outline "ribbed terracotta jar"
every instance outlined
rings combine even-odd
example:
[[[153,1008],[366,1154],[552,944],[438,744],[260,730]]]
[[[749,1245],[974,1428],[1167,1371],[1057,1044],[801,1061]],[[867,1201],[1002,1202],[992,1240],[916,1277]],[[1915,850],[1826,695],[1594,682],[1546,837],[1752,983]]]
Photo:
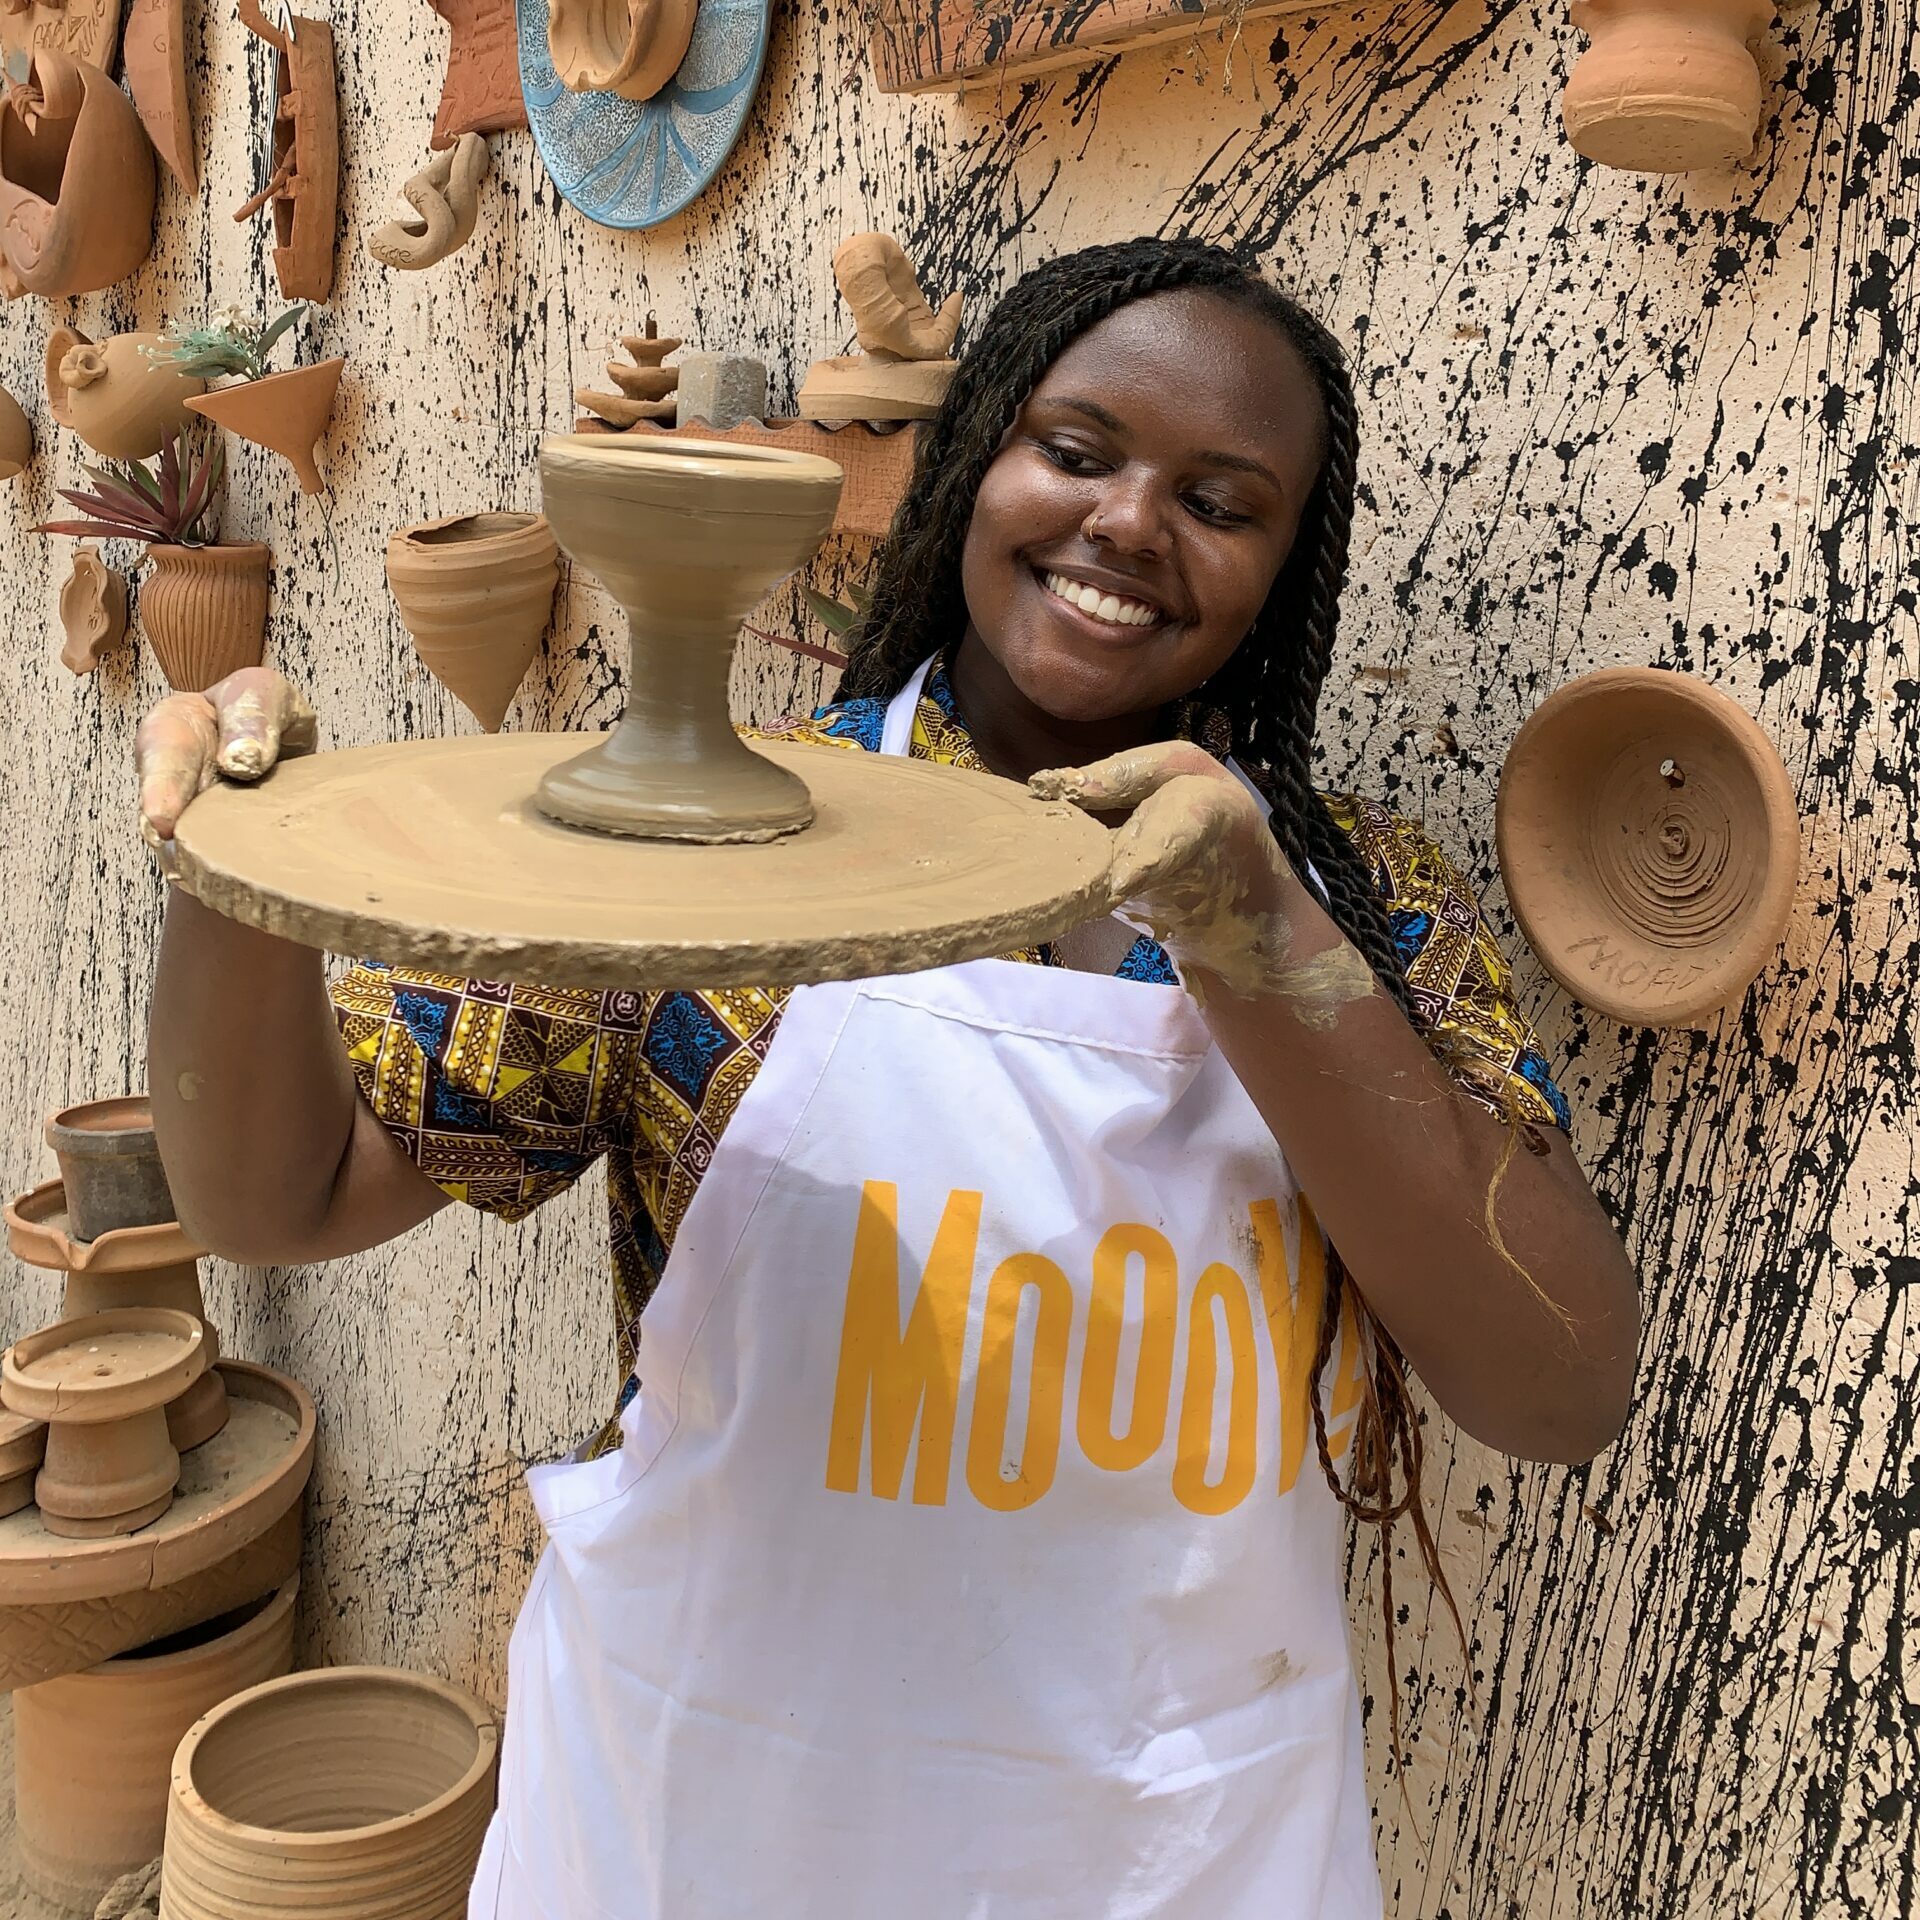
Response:
[[[498,1733],[492,1713],[477,1698],[434,1678],[392,1669],[347,1666],[267,1682],[211,1711],[188,1732],[174,1756],[166,1830],[160,1920],[464,1920],[470,1885],[494,1802]]]
[[[141,623],[169,685],[176,691],[201,691],[240,668],[259,664],[263,658],[270,572],[270,551],[262,542],[200,547],[153,545],[146,549],[151,568],[141,586],[138,605]]]
[[[399,530],[388,540],[386,574],[406,628],[427,667],[489,731],[498,731],[550,621],[559,568],[559,550],[544,515],[521,512],[487,512],[453,517]]]
[[[112,1881],[158,1857],[164,1840],[172,1759],[183,1735],[206,1711],[247,1688],[290,1671],[297,1579],[244,1608],[88,1670],[15,1690],[16,1812],[21,1869],[34,1889],[57,1904],[89,1914]]]

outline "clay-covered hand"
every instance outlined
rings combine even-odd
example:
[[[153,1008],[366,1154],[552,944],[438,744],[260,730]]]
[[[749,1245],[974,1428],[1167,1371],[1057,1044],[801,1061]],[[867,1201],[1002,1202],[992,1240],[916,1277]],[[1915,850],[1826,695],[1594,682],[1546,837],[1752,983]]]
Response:
[[[1094,813],[1132,811],[1115,833],[1109,888],[1113,908],[1144,921],[1179,966],[1186,985],[1205,1001],[1198,973],[1240,997],[1277,996],[1305,1025],[1329,1026],[1343,1004],[1372,995],[1377,986],[1365,958],[1342,938],[1309,940],[1317,951],[1302,953],[1304,922],[1318,911],[1272,835],[1265,808],[1231,771],[1194,743],[1174,740],[1133,749],[1081,768],[1045,770],[1032,776],[1030,788],[1045,799],[1066,799]]]
[[[149,845],[166,855],[179,817],[198,794],[221,778],[247,783],[261,779],[280,758],[312,751],[316,743],[316,717],[302,694],[278,672],[264,667],[248,667],[232,673],[202,692],[177,693],[161,701],[140,723],[135,742],[143,834]]]

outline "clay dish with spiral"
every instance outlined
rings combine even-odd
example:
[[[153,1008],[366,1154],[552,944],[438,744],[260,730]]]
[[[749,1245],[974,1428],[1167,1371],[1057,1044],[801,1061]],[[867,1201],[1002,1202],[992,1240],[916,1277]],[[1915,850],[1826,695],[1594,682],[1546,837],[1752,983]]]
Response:
[[[1740,1000],[1784,935],[1798,871],[1799,839],[1795,791],[1771,741],[1745,709],[1704,682],[1678,672],[1615,667],[1583,677],[1556,692],[1524,724],[1505,758],[1497,804],[1497,855],[1516,919],[1549,972],[1575,998],[1613,1019],[1648,1027],[1692,1026]]]

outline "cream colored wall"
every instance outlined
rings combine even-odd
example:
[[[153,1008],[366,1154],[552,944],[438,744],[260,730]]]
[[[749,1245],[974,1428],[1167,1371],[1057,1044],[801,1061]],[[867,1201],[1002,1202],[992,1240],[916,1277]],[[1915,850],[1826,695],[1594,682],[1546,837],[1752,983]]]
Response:
[[[1431,1424],[1431,1504],[1473,1641],[1474,1698],[1404,1542],[1395,1561],[1418,1839],[1385,1769],[1377,1555],[1363,1538],[1351,1564],[1386,1881],[1398,1915],[1895,1915],[1912,1899],[1915,1694],[1890,1663],[1915,1618],[1913,1126],[1915,483],[1915,399],[1916,25],[1902,0],[1793,14],[1768,59],[1769,119],[1750,169],[1662,183],[1584,169],[1558,135],[1555,98],[1577,43],[1557,3],[1408,1],[1255,27],[1227,61],[1174,48],[967,103],[875,95],[849,0],[779,12],[766,84],[734,162],[686,217],[644,237],[597,230],[556,200],[525,134],[500,139],[477,238],[448,268],[408,278],[371,263],[362,235],[422,156],[446,33],[421,0],[335,0],[347,149],[339,280],[311,347],[349,357],[323,499],[301,499],[277,462],[239,446],[228,533],[271,540],[277,565],[269,658],[311,689],[337,745],[471,726],[416,662],[383,586],[380,551],[393,524],[471,507],[535,504],[534,447],[645,311],[702,345],[760,352],[784,400],[809,356],[846,343],[826,262],[839,234],[879,225],[976,302],[1056,248],[1153,229],[1239,240],[1308,292],[1356,349],[1367,441],[1354,585],[1325,713],[1326,772],[1409,807],[1488,878],[1495,774],[1518,720],[1569,675],[1609,662],[1661,662],[1704,673],[1762,716],[1800,786],[1810,860],[1790,942],[1747,1005],[1700,1035],[1629,1031],[1583,1013],[1524,960],[1524,991],[1579,1114],[1577,1144],[1642,1261],[1648,1321],[1637,1408],[1623,1441],[1588,1472],[1513,1466]],[[505,1635],[536,1549],[518,1470],[590,1426],[612,1392],[598,1177],[517,1229],[446,1215],[394,1246],[315,1272],[212,1271],[209,1300],[233,1350],[296,1371],[323,1412],[305,1600],[309,1654],[431,1666],[499,1694]],[[0,1170],[16,1191],[42,1175],[45,1111],[137,1083],[161,891],[133,829],[130,733],[163,684],[143,646],[78,682],[57,665],[53,613],[68,544],[30,536],[78,451],[46,421],[39,353],[56,320],[100,334],[272,296],[261,231],[227,219],[255,175],[264,64],[217,5],[195,83],[207,182],[197,207],[168,185],[152,264],[111,294],[0,315],[0,374],[34,414],[43,456],[0,500],[6,628],[0,853]],[[616,714],[623,657],[601,596],[577,580],[513,723],[598,728]],[[751,641],[738,680],[741,710],[763,715],[815,697],[818,668]],[[16,1269],[0,1332],[44,1318],[50,1289]]]

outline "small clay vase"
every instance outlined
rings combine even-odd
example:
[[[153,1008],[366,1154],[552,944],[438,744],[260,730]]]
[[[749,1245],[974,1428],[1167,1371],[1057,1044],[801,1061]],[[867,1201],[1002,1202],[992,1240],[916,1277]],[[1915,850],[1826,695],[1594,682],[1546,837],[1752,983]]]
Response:
[[[1773,17],[1773,0],[1573,0],[1571,20],[1592,42],[1573,68],[1563,100],[1563,120],[1575,151],[1602,164],[1637,172],[1673,172],[1734,165],[1751,155],[1763,103],[1762,79],[1751,49]]]
[[[30,462],[33,445],[30,422],[16,400],[4,388],[0,388],[0,481],[10,480],[23,471]]]
[[[314,459],[315,449],[332,415],[345,359],[334,358],[264,376],[258,380],[237,382],[186,401],[187,410],[217,423],[240,437],[281,455],[294,467],[303,494],[323,492],[325,486]]]
[[[14,1691],[17,1846],[22,1874],[36,1891],[57,1905],[89,1914],[113,1880],[152,1861],[163,1851],[172,1758],[186,1731],[206,1712],[244,1690],[291,1671],[297,1578],[236,1610],[81,1672]]]
[[[521,512],[484,512],[447,518],[396,531],[388,541],[385,570],[403,622],[425,664],[489,732],[497,732],[549,625],[558,577],[558,548],[544,516]]]
[[[60,1163],[70,1232],[79,1239],[92,1240],[109,1231],[172,1221],[176,1215],[154,1134],[149,1096],[141,1094],[85,1102],[56,1112],[45,1124],[45,1138]]]
[[[498,1731],[486,1705],[458,1688],[422,1675],[371,1667],[341,1667],[271,1679],[215,1708],[188,1730],[173,1759],[166,1827],[161,1916],[176,1920],[363,1920],[376,1915],[408,1920],[461,1920],[494,1800]]]
[[[145,550],[152,569],[139,591],[139,618],[167,681],[175,691],[201,691],[240,668],[259,664],[263,658],[270,572],[270,550],[261,542],[195,547],[152,544]]]
[[[53,298],[100,290],[131,273],[146,260],[152,244],[155,184],[153,151],[126,94],[103,72],[45,46],[36,53],[27,85],[9,89],[0,111],[0,259],[5,260],[4,289],[10,297],[29,292]]]
[[[150,332],[125,333],[96,344],[76,329],[62,325],[51,330],[45,356],[48,401],[54,419],[99,454],[118,460],[146,460],[189,424],[184,404],[205,392],[205,380],[180,374],[154,356],[151,350],[165,347],[164,335]]]
[[[44,1422],[10,1412],[0,1412],[0,1518],[19,1511],[32,1502],[34,1480],[45,1453],[46,1427]]]
[[[697,13],[697,0],[552,0],[548,30],[549,48],[557,75],[571,91],[611,92],[631,101],[647,101],[669,82],[685,58]]]
[[[132,1308],[65,1321],[17,1341],[0,1364],[0,1398],[8,1409],[48,1424],[45,1460],[35,1481],[35,1496],[46,1530],[64,1537],[96,1539],[136,1532],[166,1512],[179,1476],[179,1457],[169,1438],[165,1410],[209,1365],[205,1329],[193,1316],[165,1309]]]

